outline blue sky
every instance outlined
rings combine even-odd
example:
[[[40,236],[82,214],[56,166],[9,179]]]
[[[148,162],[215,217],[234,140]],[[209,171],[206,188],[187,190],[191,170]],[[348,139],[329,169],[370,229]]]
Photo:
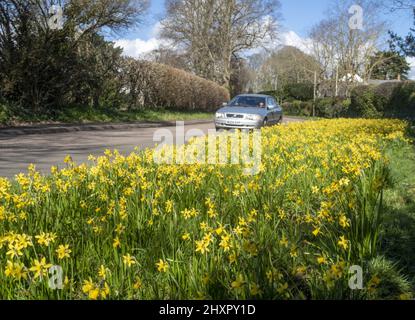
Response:
[[[294,31],[302,37],[306,37],[311,27],[320,21],[325,18],[325,10],[329,7],[331,0],[280,0],[282,6],[282,10],[283,19],[282,24],[286,29]],[[385,9],[384,19],[388,21],[388,27],[399,34],[403,35],[407,34],[412,24],[413,20],[410,12],[404,12],[402,11],[394,13],[390,13]]]
[[[295,46],[307,52],[307,47],[304,47],[304,43],[307,43],[307,37],[312,26],[326,17],[325,13],[332,0],[280,0],[281,4],[281,16],[280,44]],[[150,9],[144,23],[134,29],[127,30],[122,34],[110,38],[119,46],[123,48],[126,55],[138,58],[147,52],[157,48],[162,42],[157,38],[158,22],[163,18],[164,12],[164,0],[152,0]],[[387,22],[387,28],[403,36],[407,34],[413,25],[413,19],[411,11],[401,11],[393,13],[389,12],[385,8],[383,17]],[[415,79],[415,58],[407,58],[412,68],[410,75],[411,78]]]
[[[282,26],[285,31],[293,31],[302,37],[306,37],[311,27],[325,17],[324,14],[326,9],[332,0],[280,0],[281,4],[282,21],[281,22]],[[144,23],[140,26],[123,34],[123,38],[128,39],[137,39],[148,40],[155,36],[153,32],[155,25],[164,14],[164,0],[152,0],[150,9]],[[412,18],[410,12],[399,12],[395,13],[385,13],[384,17],[388,22],[388,26],[398,34],[405,35],[412,25]]]

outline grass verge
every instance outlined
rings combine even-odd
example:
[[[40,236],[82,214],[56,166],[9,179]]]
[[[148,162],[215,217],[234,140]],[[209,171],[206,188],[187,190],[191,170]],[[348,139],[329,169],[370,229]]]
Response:
[[[150,121],[171,121],[206,120],[213,119],[213,113],[196,111],[181,111],[161,109],[134,110],[132,111],[122,111],[114,109],[105,109],[101,108],[97,109],[89,108],[73,107],[75,108],[68,108],[52,115],[31,115],[6,116],[0,117],[0,126],[20,125],[40,123],[46,124],[47,123],[112,123],[127,122]]]
[[[410,282],[413,289],[415,289],[415,148],[413,144],[392,148],[389,153],[392,185],[385,193],[385,219],[382,238],[382,246],[387,258],[396,263],[397,267],[405,274]]]

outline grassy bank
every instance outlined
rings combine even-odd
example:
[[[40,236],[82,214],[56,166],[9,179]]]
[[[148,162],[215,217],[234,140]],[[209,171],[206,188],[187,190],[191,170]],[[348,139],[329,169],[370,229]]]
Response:
[[[392,261],[396,263],[397,268],[401,270],[406,275],[412,286],[415,291],[415,148],[413,144],[404,147],[391,149],[389,155],[391,162],[390,166],[391,172],[391,181],[392,185],[385,193],[385,225],[384,223],[382,246],[386,256]]]
[[[75,165],[68,156],[64,170],[52,170],[52,176],[42,176],[32,167],[28,175],[21,175],[13,182],[0,178],[0,298],[9,299],[246,299],[407,299],[412,297],[410,259],[403,256],[411,249],[399,244],[401,240],[412,242],[414,224],[411,218],[399,219],[397,213],[411,214],[411,201],[401,193],[410,174],[410,146],[405,136],[406,123],[390,120],[322,120],[266,128],[262,130],[263,153],[259,173],[251,177],[243,174],[244,166],[228,163],[219,165],[199,164],[158,164],[154,162],[154,149],[125,156],[109,150],[100,158],[91,157],[92,167]],[[48,286],[47,275],[52,264],[62,266],[63,290],[53,290]],[[349,268],[356,265],[361,266],[364,274],[362,291],[349,288]],[[195,146],[205,146],[204,138],[197,138],[191,144],[173,150],[166,146],[165,153],[186,151],[193,155]],[[405,162],[407,178],[399,175]],[[238,133],[230,133],[228,137],[238,137]],[[218,146],[227,149],[226,143]]]
[[[137,110],[131,111],[121,111],[114,109],[72,108],[68,108],[55,114],[43,115],[20,114],[12,116],[6,113],[1,116],[0,112],[0,126],[20,125],[42,123],[109,123],[143,121],[149,121],[202,120],[208,120],[213,118],[213,113],[201,112],[196,111],[192,112],[188,111],[175,111],[160,109]]]

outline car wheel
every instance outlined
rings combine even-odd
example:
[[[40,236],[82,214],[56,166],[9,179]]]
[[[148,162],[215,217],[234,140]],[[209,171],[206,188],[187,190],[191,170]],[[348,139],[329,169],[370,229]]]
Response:
[[[263,122],[263,127],[269,126],[268,125],[268,120],[266,117]]]
[[[283,124],[283,116],[281,116],[278,122],[278,124]]]

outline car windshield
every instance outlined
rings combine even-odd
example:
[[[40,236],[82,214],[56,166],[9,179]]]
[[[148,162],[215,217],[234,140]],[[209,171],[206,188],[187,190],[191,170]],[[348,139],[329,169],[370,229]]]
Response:
[[[229,105],[232,106],[252,107],[265,107],[266,103],[266,99],[261,97],[245,96],[239,96],[232,100]]]

